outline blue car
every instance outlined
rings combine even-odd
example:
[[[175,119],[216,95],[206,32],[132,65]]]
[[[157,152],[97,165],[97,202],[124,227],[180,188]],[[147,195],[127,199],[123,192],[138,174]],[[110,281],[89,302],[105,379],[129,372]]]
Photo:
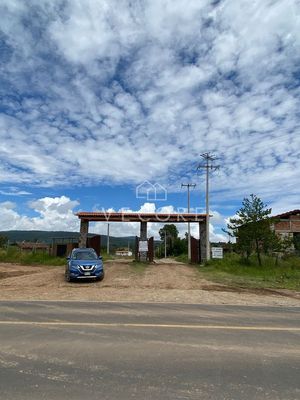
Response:
[[[104,277],[104,271],[103,264],[101,255],[98,257],[94,249],[90,248],[77,248],[73,249],[69,257],[67,257],[67,264],[65,274],[66,280],[69,282],[73,280],[88,279],[93,279],[101,281]]]

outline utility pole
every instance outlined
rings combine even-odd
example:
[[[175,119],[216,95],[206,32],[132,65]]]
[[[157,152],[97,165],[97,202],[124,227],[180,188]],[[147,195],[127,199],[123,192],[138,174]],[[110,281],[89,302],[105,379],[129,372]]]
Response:
[[[165,247],[164,245],[165,249],[164,249],[165,251],[164,258],[167,258],[167,235],[166,228],[165,228],[164,243]]]
[[[216,157],[210,153],[209,152],[201,154],[201,156],[204,160],[204,164],[199,164],[197,168],[198,170],[202,168],[206,170],[206,259],[209,260],[210,258],[210,248],[209,229],[209,223],[210,219],[209,210],[209,170],[214,171],[220,168],[220,166],[218,165],[213,165],[213,163],[216,159]]]
[[[110,237],[109,226],[109,222],[107,225],[107,254],[109,254],[110,250]]]
[[[195,188],[196,184],[193,184],[189,183],[187,184],[181,184],[181,187],[187,187],[188,191],[188,213],[190,213],[190,187]],[[191,260],[191,243],[190,226],[190,222],[188,222],[188,259]]]

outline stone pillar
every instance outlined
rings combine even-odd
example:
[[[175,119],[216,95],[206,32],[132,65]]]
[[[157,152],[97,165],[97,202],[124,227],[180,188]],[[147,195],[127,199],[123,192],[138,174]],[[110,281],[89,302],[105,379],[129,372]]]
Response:
[[[205,262],[207,257],[206,250],[206,220],[202,222],[199,222],[199,230],[200,248],[200,262],[203,263]]]
[[[89,222],[90,221],[81,219],[80,222],[80,230],[79,247],[82,248],[83,248],[87,246],[87,241],[89,225]]]
[[[140,226],[140,241],[147,241],[147,222],[145,221],[141,221]],[[144,252],[140,252],[140,261],[142,261],[146,262],[147,260],[147,253],[146,251]]]

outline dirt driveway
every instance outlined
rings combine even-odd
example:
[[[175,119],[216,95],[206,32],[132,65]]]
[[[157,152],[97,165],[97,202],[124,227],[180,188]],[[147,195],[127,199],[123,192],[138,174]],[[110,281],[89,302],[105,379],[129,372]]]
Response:
[[[105,263],[106,276],[103,282],[83,282],[67,283],[64,279],[64,267],[40,266],[28,266],[0,263],[0,300],[80,300],[144,302],[168,302],[214,304],[269,305],[300,306],[299,299],[272,294],[258,294],[245,291],[238,292],[202,279],[196,269],[192,266],[180,263],[174,263],[173,261],[150,265],[144,268],[136,268],[130,261],[109,261]]]

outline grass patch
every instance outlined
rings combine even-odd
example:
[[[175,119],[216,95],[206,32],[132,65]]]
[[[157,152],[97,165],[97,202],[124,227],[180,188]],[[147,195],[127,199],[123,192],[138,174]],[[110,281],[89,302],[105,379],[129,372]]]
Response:
[[[215,282],[225,284],[229,286],[247,288],[262,288],[283,289],[300,290],[300,258],[296,257],[291,257],[281,260],[278,266],[275,265],[275,260],[269,257],[263,257],[263,267],[259,266],[254,258],[250,260],[249,264],[242,263],[238,255],[234,254],[230,254],[221,259],[217,259],[211,260],[203,267],[198,268],[201,277],[208,279]]]
[[[182,254],[180,255],[175,257],[175,260],[179,262],[182,262],[188,264],[190,263],[190,260],[188,258],[188,254]]]
[[[30,252],[22,251],[18,248],[14,247],[9,247],[8,250],[0,249],[0,262],[14,263],[18,264],[29,265],[66,265],[66,257],[55,257],[48,254],[42,251]],[[113,260],[117,258],[114,255],[105,253],[107,252],[102,252],[101,255],[104,262],[108,260]]]
[[[66,259],[59,257],[54,257],[46,253],[37,251],[36,253],[30,252],[23,252],[16,248],[10,248],[7,250],[0,250],[0,262],[17,263],[25,265],[46,265],[61,266],[66,264]]]
[[[0,251],[0,262],[15,263],[19,263],[25,265],[44,265],[61,266],[65,266],[67,261],[66,262],[66,257],[57,257],[47,254],[49,253],[39,251],[33,252],[28,252],[22,251],[18,248],[14,247],[9,247],[8,250],[2,249]],[[102,258],[104,262],[108,260],[114,260],[116,257],[113,255],[105,253],[101,253]]]
[[[134,260],[129,264],[131,268],[132,273],[133,272],[138,273],[144,273],[149,264],[148,262],[143,262]]]
[[[106,252],[102,252],[101,250],[101,254],[103,261],[111,260],[115,260],[116,259],[115,255],[111,254],[107,254]]]

